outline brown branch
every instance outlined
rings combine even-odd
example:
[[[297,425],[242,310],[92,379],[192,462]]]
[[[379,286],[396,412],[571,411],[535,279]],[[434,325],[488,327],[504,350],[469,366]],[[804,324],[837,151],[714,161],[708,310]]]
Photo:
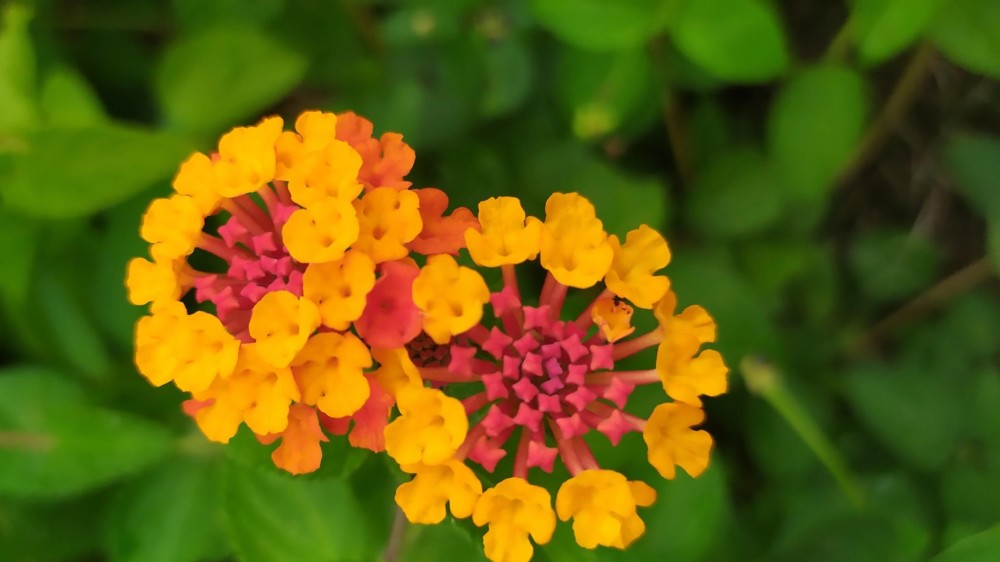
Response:
[[[881,114],[870,128],[846,166],[841,170],[837,184],[844,185],[860,170],[862,166],[875,156],[896,129],[900,121],[915,102],[935,56],[934,47],[929,43],[923,43],[914,53],[886,102]]]
[[[689,147],[686,140],[684,117],[680,105],[672,94],[667,71],[667,58],[665,50],[665,39],[657,38],[649,43],[649,49],[659,81],[663,121],[671,153],[676,164],[678,173],[683,186],[688,186],[693,180],[695,173]]]
[[[878,340],[921,315],[956,296],[965,292],[993,276],[993,267],[990,257],[986,256],[950,275],[916,297],[872,327],[848,346],[848,354],[859,355],[871,349]]]

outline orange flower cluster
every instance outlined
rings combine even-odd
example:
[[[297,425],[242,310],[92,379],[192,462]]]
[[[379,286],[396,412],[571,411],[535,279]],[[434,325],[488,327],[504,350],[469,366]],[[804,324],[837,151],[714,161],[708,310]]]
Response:
[[[157,386],[171,382],[192,396],[186,407],[209,440],[227,442],[244,422],[264,443],[282,440],[273,457],[276,464],[294,474],[318,469],[327,433],[342,434],[350,430],[350,443],[376,451],[384,450],[383,432],[394,400],[372,373],[372,349],[401,347],[423,324],[412,299],[393,308],[397,294],[405,293],[419,273],[411,253],[456,253],[464,244],[463,231],[479,227],[473,215],[463,208],[445,217],[447,196],[435,188],[413,189],[406,178],[416,154],[395,132],[374,138],[372,123],[352,113],[336,114],[310,111],[298,116],[294,131],[283,131],[281,118],[270,117],[253,127],[237,127],[222,137],[214,154],[194,153],[181,167],[174,181],[174,195],[153,201],[142,220],[141,235],[150,245],[150,257],[131,260],[126,281],[133,304],[149,304],[150,314],[137,323],[135,360],[139,371]],[[189,311],[182,299],[190,294],[209,311]],[[396,324],[400,311],[412,310],[407,325]]]

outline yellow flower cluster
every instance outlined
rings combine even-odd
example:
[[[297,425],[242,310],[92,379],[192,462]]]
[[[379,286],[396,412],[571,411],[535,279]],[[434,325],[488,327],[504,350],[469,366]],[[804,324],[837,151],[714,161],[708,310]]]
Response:
[[[616,445],[626,432],[643,435],[649,463],[665,479],[675,478],[677,466],[696,477],[708,468],[712,437],[698,427],[705,419],[701,397],[725,393],[727,369],[718,351],[700,349],[716,339],[716,324],[700,305],[680,310],[663,270],[672,254],[659,232],[643,224],[621,239],[607,233],[592,203],[577,193],[554,193],[546,202],[544,219],[529,216],[515,197],[496,197],[480,202],[477,216],[462,208],[445,217],[447,195],[433,188],[412,190],[404,177],[413,164],[413,151],[393,132],[374,139],[371,124],[357,115],[308,111],[299,116],[290,132],[276,116],[225,134],[212,154],[196,153],[181,165],[171,196],[151,202],[139,234],[150,244],[149,257],[130,262],[126,281],[133,304],[149,305],[149,314],[137,322],[135,361],[139,371],[155,386],[172,383],[192,396],[185,408],[209,440],[228,443],[244,424],[265,444],[281,441],[271,459],[292,474],[318,469],[328,436],[348,433],[351,444],[388,453],[411,478],[396,489],[396,501],[410,522],[434,525],[450,514],[484,528],[484,553],[494,562],[529,562],[535,545],[550,542],[559,520],[570,521],[579,546],[626,548],[646,532],[638,509],[652,505],[657,495],[652,486],[601,466],[584,437],[596,431]],[[625,410],[636,385],[660,386],[668,397],[645,419]],[[537,261],[546,276],[538,297],[525,303],[515,266]],[[616,363],[645,350],[657,347],[654,369],[615,371]],[[570,477],[552,489],[530,482],[531,470],[553,471],[559,461]],[[568,291],[593,288],[591,304],[563,318]],[[636,336],[632,321],[636,309],[657,318],[656,328]],[[499,267],[503,288],[492,293],[481,271]],[[485,478],[502,465],[509,475]],[[191,259],[202,252],[218,259]]]

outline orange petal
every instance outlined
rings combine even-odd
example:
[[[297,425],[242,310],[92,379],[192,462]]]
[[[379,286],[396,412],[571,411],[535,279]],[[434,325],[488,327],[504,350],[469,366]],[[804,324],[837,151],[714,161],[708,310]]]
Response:
[[[444,215],[448,205],[448,197],[443,191],[436,188],[413,189],[418,196],[420,204],[420,212],[423,223],[423,230],[409,245],[412,251],[426,255],[445,253],[457,255],[459,250],[465,247],[465,231],[469,229],[481,230],[481,225],[469,209],[462,207],[456,209],[448,216]]]
[[[371,122],[351,112],[338,114],[336,134],[337,139],[347,142],[361,155],[363,163],[358,176],[359,181],[368,189],[386,187],[398,190],[407,190],[412,183],[403,179],[413,166],[415,159],[415,152],[402,139],[402,135],[395,133],[385,133],[378,139],[373,138],[373,127]]]
[[[281,443],[278,448],[273,451],[272,456],[275,465],[293,474],[302,474],[312,472],[319,468],[322,457],[322,450],[319,442],[329,441],[321,429],[316,409],[302,404],[295,404],[290,408],[288,426],[281,434]]]

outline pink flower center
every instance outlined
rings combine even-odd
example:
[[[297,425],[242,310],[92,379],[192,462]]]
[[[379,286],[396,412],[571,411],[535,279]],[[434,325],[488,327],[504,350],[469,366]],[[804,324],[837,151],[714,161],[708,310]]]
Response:
[[[211,301],[215,306],[216,314],[230,333],[246,342],[252,341],[247,329],[254,305],[269,292],[284,290],[302,296],[302,279],[305,266],[292,258],[281,240],[281,228],[298,206],[270,197],[266,197],[266,210],[247,195],[227,202],[224,208],[232,215],[218,230],[218,238],[205,233],[201,246],[226,262],[227,267],[224,273],[201,275],[195,281],[197,302]],[[271,190],[265,187],[260,191]]]
[[[608,371],[614,368],[613,347],[600,333],[588,335],[587,328],[575,322],[555,319],[550,304],[524,306],[514,291],[509,287],[491,297],[492,308],[503,327],[475,330],[451,345],[447,371],[452,377],[447,382],[481,382],[484,390],[463,401],[469,414],[486,408],[486,412],[469,432],[467,455],[491,472],[506,453],[502,446],[519,427],[521,440],[515,460],[515,474],[536,466],[550,472],[557,455],[573,470],[594,462],[581,437],[592,429],[600,430],[616,444],[624,433],[641,429],[638,419],[621,412],[635,385],[614,378],[609,384],[592,384],[588,376],[597,371]],[[425,369],[429,381],[441,382],[450,375],[440,374],[444,369]],[[431,367],[428,363],[417,362],[418,367]]]

